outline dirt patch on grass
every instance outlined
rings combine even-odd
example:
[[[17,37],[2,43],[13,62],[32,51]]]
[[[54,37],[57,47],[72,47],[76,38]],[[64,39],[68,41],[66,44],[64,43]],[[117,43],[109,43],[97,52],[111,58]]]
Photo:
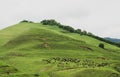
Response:
[[[42,46],[43,47],[47,49],[51,49],[50,44],[48,43],[43,43]]]
[[[45,41],[48,39],[46,38],[40,38],[40,40]]]

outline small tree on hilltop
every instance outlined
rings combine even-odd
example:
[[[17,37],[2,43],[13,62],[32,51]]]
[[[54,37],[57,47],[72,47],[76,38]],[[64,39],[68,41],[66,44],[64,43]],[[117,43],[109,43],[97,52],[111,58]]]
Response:
[[[90,36],[95,36],[90,32],[88,32],[87,35]]]
[[[81,34],[81,29],[78,29],[74,31],[77,32],[75,33]]]
[[[86,33],[88,32],[84,30],[82,33],[84,35],[88,34]]]
[[[22,20],[24,21],[20,21],[23,22],[30,22],[27,20]]]
[[[70,32],[75,32],[74,28],[73,28],[69,26],[64,26],[64,29]]]
[[[23,20],[19,23],[35,23],[33,21]]]
[[[54,25],[59,26],[61,24],[59,23],[53,19],[49,19],[51,20],[44,20],[40,22],[44,25]]]

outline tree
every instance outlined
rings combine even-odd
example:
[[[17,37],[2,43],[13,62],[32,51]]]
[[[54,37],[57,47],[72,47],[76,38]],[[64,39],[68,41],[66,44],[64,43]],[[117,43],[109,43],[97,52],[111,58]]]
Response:
[[[35,23],[32,21],[24,20],[19,23],[25,22],[28,23]]]
[[[59,29],[60,28],[64,29],[64,25],[59,25]]]
[[[58,26],[58,27],[68,31],[71,32],[75,32],[74,28],[73,28],[69,26],[65,26],[61,24],[53,19],[49,19],[51,20],[44,20],[40,22],[44,25],[53,25]]]
[[[99,47],[104,49],[104,45],[105,44],[101,43],[100,42]]]
[[[53,19],[49,19],[51,20],[44,20],[40,22],[44,25],[54,25],[59,26],[61,24],[59,23]]]
[[[81,34],[81,29],[77,29],[76,31],[75,29],[75,33]]]
[[[74,28],[73,28],[69,26],[64,26],[64,28],[62,28],[70,32],[75,32]]]
[[[88,32],[84,30],[82,33],[84,35],[88,34],[86,33]]]
[[[24,21],[20,21],[23,22],[30,22],[27,20],[22,20]]]
[[[89,32],[86,34],[89,36],[93,36],[93,34]]]

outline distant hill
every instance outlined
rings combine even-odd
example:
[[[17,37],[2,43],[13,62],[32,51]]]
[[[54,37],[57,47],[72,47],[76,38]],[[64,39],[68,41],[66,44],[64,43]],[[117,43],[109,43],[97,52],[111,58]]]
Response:
[[[120,39],[113,38],[105,37],[105,39],[106,39],[113,42],[120,43]]]

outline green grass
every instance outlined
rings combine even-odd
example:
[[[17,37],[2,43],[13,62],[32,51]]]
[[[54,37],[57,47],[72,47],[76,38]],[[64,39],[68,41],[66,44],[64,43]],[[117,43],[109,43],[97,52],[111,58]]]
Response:
[[[21,23],[14,25],[0,31],[0,77],[120,77],[120,69],[119,71],[120,65],[120,59],[119,61],[120,55],[120,48],[98,40],[90,37],[89,36],[81,35],[74,33],[70,33],[64,30],[57,27],[58,26],[53,26],[43,25],[39,23]],[[98,47],[99,43],[104,43],[105,45],[105,49],[102,49]],[[80,60],[80,62],[76,62],[73,60]],[[56,58],[60,58],[56,60],[53,59]]]

